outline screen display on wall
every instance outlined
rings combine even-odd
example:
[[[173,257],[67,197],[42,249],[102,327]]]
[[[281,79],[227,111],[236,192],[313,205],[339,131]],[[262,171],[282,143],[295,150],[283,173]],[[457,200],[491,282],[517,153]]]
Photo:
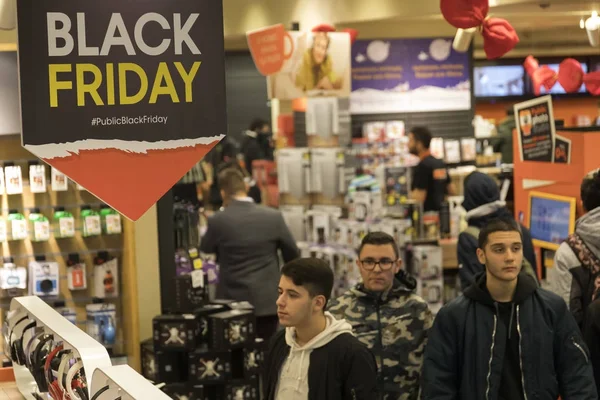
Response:
[[[564,94],[566,93],[562,86],[557,82],[550,91],[547,91],[543,85],[541,88],[541,94]],[[559,70],[559,64],[544,64],[551,68],[553,71],[558,72]],[[585,74],[588,72],[588,67],[587,63],[581,63],[582,68]],[[586,87],[583,83],[578,93],[586,93]]]
[[[575,214],[575,198],[556,196],[543,193],[530,193],[530,230],[534,245],[555,250],[569,235],[574,230]]]
[[[474,89],[476,97],[495,97],[518,96],[524,95],[524,67],[516,65],[499,65],[497,66],[483,66],[475,67],[474,72]]]

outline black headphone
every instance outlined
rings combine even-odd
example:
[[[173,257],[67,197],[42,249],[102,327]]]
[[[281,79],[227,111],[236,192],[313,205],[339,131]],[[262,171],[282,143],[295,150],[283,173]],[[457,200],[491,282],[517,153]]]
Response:
[[[40,392],[48,392],[48,383],[45,375],[44,368],[46,359],[50,352],[50,348],[54,337],[52,334],[44,334],[37,345],[33,353],[32,360],[31,371],[32,375],[36,382]]]
[[[29,330],[29,329],[36,328],[38,322],[34,321],[32,322],[31,322],[23,329],[23,333],[20,338],[18,338],[14,344],[17,358],[17,363],[21,365],[24,365],[26,361],[26,357],[25,356],[23,347],[23,343],[25,332]]]
[[[14,362],[18,362],[16,347],[13,341],[12,342],[12,338],[14,331],[18,325],[22,323],[28,319],[27,315],[17,321],[14,325],[9,334],[8,344],[10,345],[11,357],[12,361]]]

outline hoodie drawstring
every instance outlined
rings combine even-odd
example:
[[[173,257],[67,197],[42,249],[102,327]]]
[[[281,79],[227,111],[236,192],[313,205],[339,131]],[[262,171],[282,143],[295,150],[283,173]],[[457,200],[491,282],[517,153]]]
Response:
[[[304,350],[301,352],[300,367],[298,370],[298,375],[296,379],[297,382],[296,391],[299,391],[300,389],[300,385],[303,378],[302,375],[303,365],[305,353],[306,351]]]

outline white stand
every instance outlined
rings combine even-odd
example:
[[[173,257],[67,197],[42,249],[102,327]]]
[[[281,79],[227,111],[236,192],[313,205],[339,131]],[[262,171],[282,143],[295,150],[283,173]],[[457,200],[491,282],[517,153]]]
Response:
[[[104,368],[99,368],[94,371],[93,376],[92,393],[96,393],[105,386],[109,386],[109,389],[100,396],[100,399],[114,399],[120,396],[122,400],[144,400],[148,399],[157,400],[168,400],[171,398],[127,365],[120,365]]]
[[[37,321],[37,327],[43,326],[49,333],[54,334],[55,340],[62,341],[65,349],[69,349],[78,354],[82,361],[86,374],[87,383],[91,388],[92,372],[98,368],[111,366],[111,362],[106,348],[65,318],[37,296],[27,296],[12,298],[10,309],[18,312],[25,311],[30,319]],[[14,363],[13,368],[17,385],[22,395],[29,399],[34,399],[31,393],[36,384],[30,372],[26,367]]]

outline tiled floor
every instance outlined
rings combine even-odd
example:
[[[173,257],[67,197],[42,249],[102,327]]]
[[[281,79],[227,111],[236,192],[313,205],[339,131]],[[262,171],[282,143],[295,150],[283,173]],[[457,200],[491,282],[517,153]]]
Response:
[[[23,400],[24,398],[20,393],[16,387],[16,384],[13,382],[0,382],[0,400]]]

